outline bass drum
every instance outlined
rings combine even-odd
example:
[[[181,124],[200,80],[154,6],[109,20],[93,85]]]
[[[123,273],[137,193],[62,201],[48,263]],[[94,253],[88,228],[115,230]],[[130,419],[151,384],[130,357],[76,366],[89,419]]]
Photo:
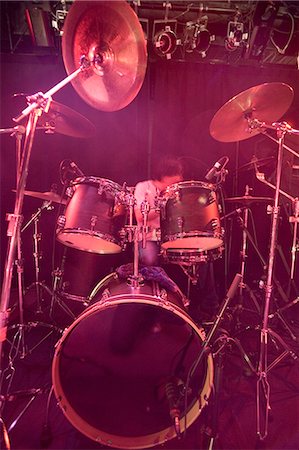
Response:
[[[207,402],[211,391],[213,376],[213,363],[211,354],[204,356],[188,383],[188,374],[199,355],[204,337],[202,332],[192,320],[185,310],[180,292],[170,292],[154,281],[146,281],[137,289],[114,273],[102,280],[91,293],[90,300],[95,303],[84,311],[66,331],[57,346],[53,362],[52,373],[54,390],[60,406],[68,419],[78,430],[90,438],[102,444],[118,448],[138,449],[155,446],[176,437],[176,433],[171,416],[175,405],[180,418],[180,428],[182,432],[194,422]]]

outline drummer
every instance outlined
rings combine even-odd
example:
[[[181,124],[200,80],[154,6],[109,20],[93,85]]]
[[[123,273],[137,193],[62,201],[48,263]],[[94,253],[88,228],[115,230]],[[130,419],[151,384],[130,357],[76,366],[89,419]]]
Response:
[[[135,188],[135,197],[136,201],[135,210],[135,214],[137,225],[141,228],[143,224],[142,205],[145,200],[148,202],[150,208],[147,221],[148,229],[146,236],[146,244],[144,249],[142,243],[142,233],[140,233],[139,240],[139,260],[141,265],[146,266],[160,266],[160,261],[159,257],[160,247],[157,235],[157,230],[160,229],[160,214],[156,206],[156,201],[159,194],[172,184],[178,183],[183,180],[183,166],[180,160],[171,156],[167,155],[155,161],[153,168],[153,175],[152,179],[143,181],[138,183]],[[218,296],[216,291],[213,262],[200,263],[198,283],[194,288],[190,300],[189,314],[196,320],[211,319],[217,311],[219,303]],[[178,282],[175,278],[173,281]]]
[[[183,167],[181,163],[177,158],[167,155],[155,161],[152,171],[153,175],[152,179],[140,182],[135,186],[135,200],[136,198],[135,214],[137,225],[141,228],[143,224],[142,206],[145,201],[148,202],[150,210],[149,210],[147,223],[148,227],[148,231],[146,235],[146,245],[144,249],[140,241],[139,248],[139,257],[141,265],[150,266],[155,266],[159,265],[159,253],[160,249],[157,237],[157,231],[160,227],[160,215],[158,210],[157,212],[156,202],[158,195],[169,186],[183,180]],[[142,241],[142,235],[140,232],[139,240]]]

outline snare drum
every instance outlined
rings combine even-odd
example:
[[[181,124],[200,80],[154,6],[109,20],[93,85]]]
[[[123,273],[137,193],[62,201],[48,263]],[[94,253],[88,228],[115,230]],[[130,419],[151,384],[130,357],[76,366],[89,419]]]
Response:
[[[199,252],[203,252],[218,248],[223,244],[218,205],[216,194],[213,185],[204,182],[194,181],[185,181],[169,186],[163,194],[160,203],[161,239],[161,247],[166,250],[171,249],[192,249]]]
[[[122,243],[120,232],[126,223],[126,208],[121,199],[122,188],[116,183],[104,178],[88,177],[82,177],[73,181],[69,190],[70,199],[66,207],[65,214],[59,217],[57,231],[57,239],[65,245],[89,252],[104,254],[119,253],[122,248]]]
[[[156,446],[176,436],[171,416],[169,395],[175,395],[179,411],[181,431],[190,426],[200,414],[210,395],[213,379],[213,363],[211,354],[206,354],[190,380],[185,400],[185,389],[189,372],[201,351],[204,335],[186,312],[180,292],[171,292],[154,281],[148,281],[136,288],[113,272],[99,283],[90,296],[90,301],[95,303],[84,311],[66,331],[57,346],[53,362],[53,383],[55,394],[60,406],[68,419],[80,432],[101,444],[124,449],[136,449]]]
[[[184,266],[189,266],[202,263],[212,262],[221,257],[223,249],[222,247],[218,247],[218,248],[207,251],[198,252],[191,249],[184,249],[182,250],[178,249],[174,249],[162,250],[162,256],[165,262],[168,263],[176,264]]]

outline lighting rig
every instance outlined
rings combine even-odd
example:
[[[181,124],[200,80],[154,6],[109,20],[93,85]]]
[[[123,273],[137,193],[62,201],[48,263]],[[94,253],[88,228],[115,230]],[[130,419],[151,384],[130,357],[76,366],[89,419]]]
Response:
[[[160,59],[198,62],[202,61],[247,64],[251,62],[293,65],[297,69],[298,61],[299,3],[293,0],[279,1],[268,0],[244,1],[186,1],[170,0],[164,1],[128,0],[129,4],[135,11],[142,26],[147,43],[150,61]],[[64,22],[74,0],[46,1],[1,1],[1,53],[27,53],[59,54]]]

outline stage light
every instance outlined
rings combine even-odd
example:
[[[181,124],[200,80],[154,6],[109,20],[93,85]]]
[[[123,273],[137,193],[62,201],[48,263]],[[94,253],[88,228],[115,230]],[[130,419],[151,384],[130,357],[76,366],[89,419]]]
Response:
[[[235,21],[232,21],[228,22],[227,32],[227,36],[225,39],[225,48],[229,51],[234,51],[241,46],[247,45],[248,36],[248,32],[244,32],[244,24],[243,22]]]
[[[203,16],[196,22],[187,22],[185,27],[183,40],[183,44],[184,50],[188,53],[192,53],[194,50],[201,54],[202,58],[206,56],[206,53],[210,46],[211,42],[215,40],[215,36],[211,34],[207,28],[208,18],[207,16]]]
[[[162,57],[166,57],[166,59],[170,59],[172,55],[176,50],[177,46],[181,44],[181,40],[177,37],[176,30],[177,21],[173,20],[174,21],[160,21],[156,20],[158,21],[154,21],[153,34],[153,46],[157,54]],[[160,29],[156,30],[160,27]]]

